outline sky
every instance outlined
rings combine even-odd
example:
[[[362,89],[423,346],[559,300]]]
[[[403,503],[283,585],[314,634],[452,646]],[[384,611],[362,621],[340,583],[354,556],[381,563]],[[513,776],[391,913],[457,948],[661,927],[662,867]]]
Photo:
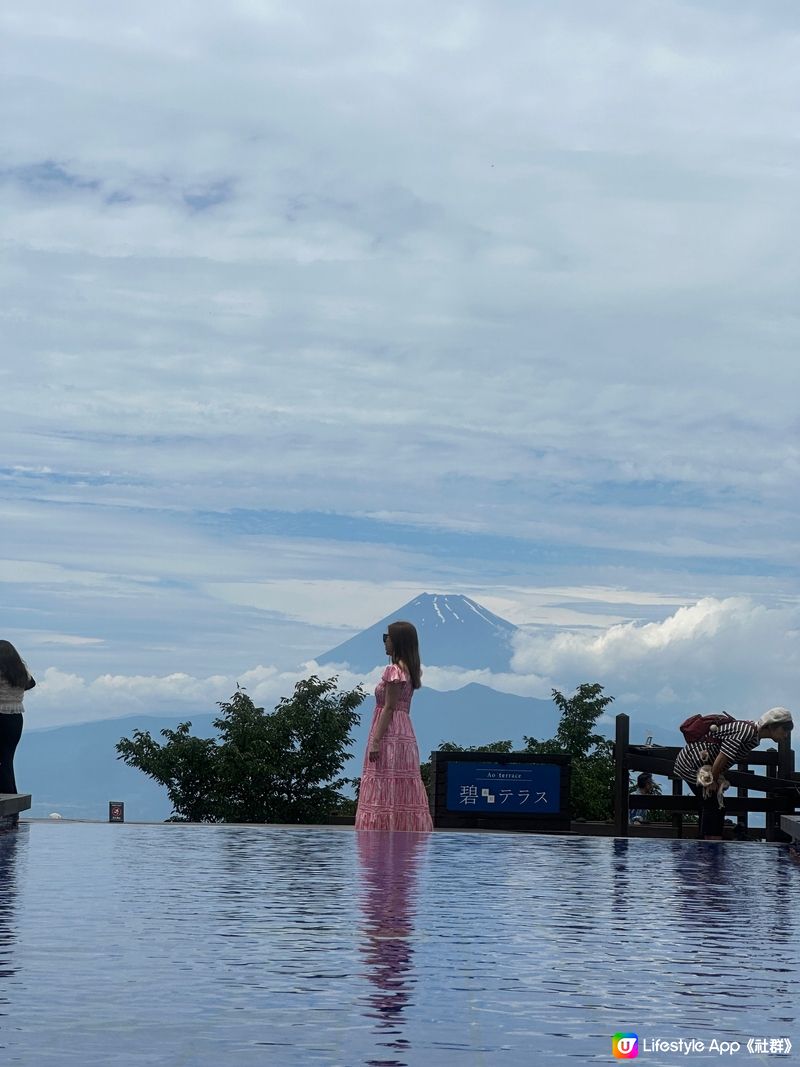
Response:
[[[530,696],[597,679],[626,706],[738,705],[749,712],[796,699],[798,671],[798,361],[800,12],[793,2],[610,0],[312,4],[304,0],[106,4],[10,0],[0,13],[3,45],[1,115],[0,603],[4,629],[40,680],[28,703],[30,728],[130,714],[212,710],[240,681],[266,701],[277,701],[318,655],[423,592],[464,593],[521,626],[510,676],[486,681]],[[457,671],[428,677],[457,688]]]

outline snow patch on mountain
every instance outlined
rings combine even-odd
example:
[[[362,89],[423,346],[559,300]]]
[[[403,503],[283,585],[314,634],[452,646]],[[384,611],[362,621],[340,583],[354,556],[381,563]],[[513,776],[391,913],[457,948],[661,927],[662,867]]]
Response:
[[[385,662],[381,636],[391,621],[404,620],[414,623],[419,635],[422,662],[425,666],[458,667],[473,670],[485,669],[497,673],[509,673],[512,653],[512,640],[517,630],[515,626],[464,595],[423,593],[354,637],[317,657],[319,663],[347,664],[354,670],[368,672],[377,665]]]

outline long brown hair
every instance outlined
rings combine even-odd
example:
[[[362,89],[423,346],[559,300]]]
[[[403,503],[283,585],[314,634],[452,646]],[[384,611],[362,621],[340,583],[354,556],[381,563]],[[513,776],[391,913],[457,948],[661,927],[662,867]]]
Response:
[[[409,673],[414,690],[421,688],[421,678],[422,674],[417,631],[412,623],[405,621],[397,621],[389,624],[387,630],[392,642],[392,660],[395,664],[402,661]]]
[[[25,689],[29,679],[28,671],[16,649],[8,640],[0,640],[0,674],[11,687]]]

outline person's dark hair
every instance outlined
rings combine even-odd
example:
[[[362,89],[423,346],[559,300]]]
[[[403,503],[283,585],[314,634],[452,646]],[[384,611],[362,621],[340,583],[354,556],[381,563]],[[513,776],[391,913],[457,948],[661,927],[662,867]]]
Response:
[[[11,687],[28,689],[29,674],[16,648],[8,640],[0,640],[0,674]]]
[[[652,774],[649,772],[643,772],[638,775],[637,782],[637,788],[644,788],[648,784],[652,783]]]
[[[411,679],[412,685],[415,690],[421,688],[421,666],[417,631],[412,623],[404,621],[397,621],[389,624],[387,629],[392,642],[392,663],[402,662],[406,667]]]

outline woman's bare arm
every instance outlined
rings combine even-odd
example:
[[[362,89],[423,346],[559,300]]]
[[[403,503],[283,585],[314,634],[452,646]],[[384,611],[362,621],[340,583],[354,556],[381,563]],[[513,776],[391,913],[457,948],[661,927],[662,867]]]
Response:
[[[732,761],[724,753],[720,752],[715,759],[711,769],[714,781],[717,782],[722,774],[732,765]]]
[[[386,683],[385,702],[381,714],[379,717],[373,740],[377,742],[382,740],[391,722],[397,702],[397,698],[401,682]]]

